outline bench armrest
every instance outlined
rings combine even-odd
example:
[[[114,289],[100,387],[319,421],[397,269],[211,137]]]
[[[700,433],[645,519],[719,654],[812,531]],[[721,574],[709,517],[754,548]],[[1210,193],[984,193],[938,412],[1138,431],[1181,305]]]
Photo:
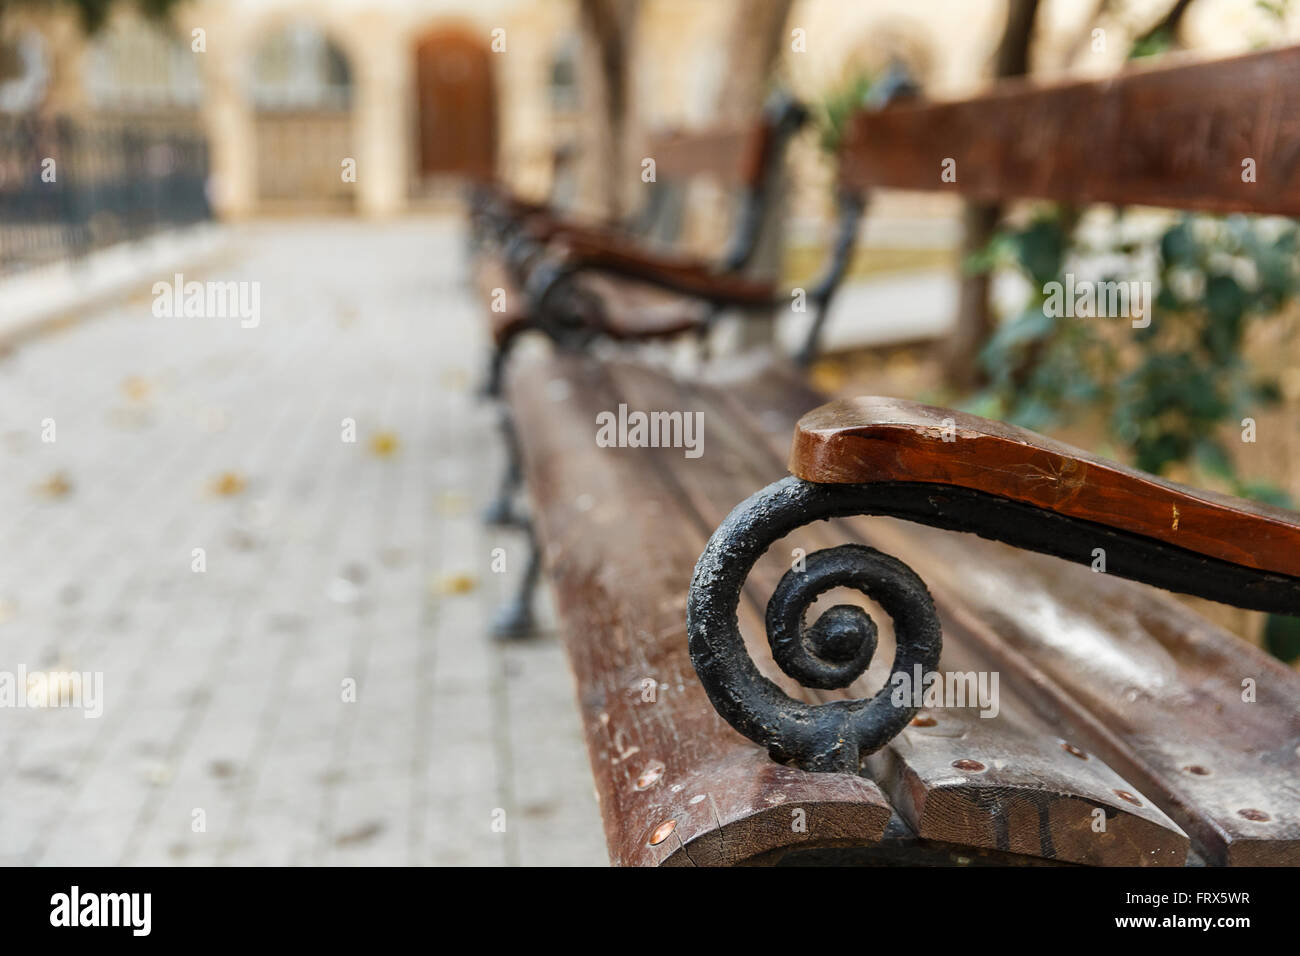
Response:
[[[741,589],[756,560],[776,541],[813,520],[858,515],[883,515],[980,536],[1091,566],[1132,580],[1245,608],[1300,615],[1300,514],[1166,481],[1019,428],[955,411],[892,399],[871,397],[833,402],[804,415],[796,429],[790,463],[792,474],[741,503],[715,531],[697,565],[687,605],[687,626],[693,663],[716,709],[737,731],[767,747],[774,758],[809,770],[857,772],[862,757],[880,748],[905,727],[916,711],[891,700],[894,675],[936,670],[941,644],[941,628],[928,590],[910,568],[886,554],[855,544],[807,554],[804,569],[787,572],[767,605],[767,632],[774,659],[784,672],[809,688],[842,689],[866,671],[876,646],[876,625],[859,607],[835,606],[807,627],[803,615],[820,594],[835,587],[854,587],[878,602],[894,621],[897,647],[892,676],[871,700],[839,700],[814,706],[795,700],[758,674],[735,624]]]
[[[652,251],[614,234],[565,230],[556,235],[568,272],[596,271],[643,281],[666,290],[694,297],[719,306],[746,309],[763,309],[773,307],[777,290],[772,282],[732,273],[720,272],[714,264],[698,258]]]
[[[794,476],[817,483],[860,484],[884,481],[938,484],[1010,500],[1068,519],[1119,531],[1250,571],[1300,578],[1300,513],[1171,482],[1015,426],[948,409],[888,398],[867,397],[833,402],[806,414],[798,423],[789,465]],[[1166,584],[1168,588],[1207,596],[1195,580]]]

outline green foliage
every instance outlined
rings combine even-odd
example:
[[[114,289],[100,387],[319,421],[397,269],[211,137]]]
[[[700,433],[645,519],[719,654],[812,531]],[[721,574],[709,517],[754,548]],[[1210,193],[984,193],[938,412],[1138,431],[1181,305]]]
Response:
[[[979,354],[991,384],[966,404],[971,410],[1042,431],[1085,413],[1101,416],[1110,443],[1142,469],[1158,474],[1188,466],[1240,496],[1289,507],[1288,495],[1270,484],[1239,478],[1221,436],[1281,397],[1277,381],[1254,373],[1241,356],[1250,319],[1276,314],[1300,297],[1300,229],[1294,221],[1233,217],[1184,216],[1145,240],[1122,240],[1124,220],[1120,217],[1103,248],[1087,248],[1077,237],[1073,210],[1049,209],[1022,227],[1003,231],[966,266],[976,271],[1009,266],[1025,278],[1031,293],[1023,309],[1002,323]],[[1149,326],[1138,328],[1127,317],[1054,317],[1047,288],[1086,262],[1110,262],[1119,259],[1125,276],[1102,276],[1100,280],[1131,279],[1144,263],[1153,286]],[[1300,621],[1273,618],[1268,621],[1265,645],[1285,661],[1300,657]]]
[[[1237,216],[1224,219],[1184,216],[1147,242],[1114,241],[1106,248],[1088,250],[1073,240],[1073,213],[1057,210],[1040,215],[1024,227],[1004,232],[970,266],[982,270],[1000,265],[1012,266],[1030,283],[1030,297],[1023,311],[1003,322],[979,355],[991,385],[979,401],[1026,427],[1044,428],[1083,408],[1102,412],[1114,444],[1129,451],[1138,468],[1160,474],[1177,465],[1194,465],[1242,493],[1276,499],[1278,494],[1238,481],[1218,433],[1279,398],[1277,382],[1256,377],[1240,358],[1249,317],[1272,314],[1291,303],[1300,291],[1297,225]],[[1113,260],[1117,254],[1129,262],[1155,262],[1148,325],[1139,329],[1127,317],[1054,317],[1048,307],[1050,282],[1065,286],[1079,259]],[[1129,280],[1126,276],[1100,276],[1098,281]]]
[[[1275,656],[1285,661],[1295,661],[1300,658],[1300,618],[1280,615],[1271,615],[1266,622],[1263,642],[1266,649]]]
[[[1030,299],[1021,312],[1002,323],[979,356],[992,384],[980,401],[998,407],[1007,418],[1035,429],[1049,425],[1084,407],[1104,412],[1111,437],[1146,471],[1161,473],[1178,464],[1194,464],[1241,490],[1217,431],[1279,398],[1278,382],[1256,378],[1242,361],[1242,345],[1249,317],[1278,312],[1300,293],[1299,235],[1293,222],[1184,216],[1150,242],[1116,242],[1098,251],[1080,247],[1073,239],[1073,217],[1059,210],[1041,215],[1024,227],[1000,234],[970,268],[1014,267],[1030,283]],[[1154,261],[1151,313],[1146,328],[1137,328],[1125,317],[1054,317],[1048,308],[1049,284],[1066,285],[1071,260],[1117,254],[1131,261]],[[1101,276],[1100,282],[1127,277]]]
[[[870,73],[860,72],[854,74],[845,82],[830,91],[813,108],[814,120],[818,130],[820,148],[831,155],[837,153],[845,135],[849,118],[865,104],[875,79]]]

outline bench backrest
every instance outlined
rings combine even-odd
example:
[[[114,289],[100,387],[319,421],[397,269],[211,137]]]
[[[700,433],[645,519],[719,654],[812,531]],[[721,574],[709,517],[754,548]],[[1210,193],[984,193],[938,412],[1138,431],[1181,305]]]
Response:
[[[808,113],[801,103],[780,92],[769,99],[757,121],[743,126],[684,130],[680,129],[662,130],[649,136],[647,155],[655,160],[656,180],[635,227],[648,237],[674,243],[679,237],[690,183],[709,180],[735,198],[733,226],[721,261],[724,271],[743,267],[753,255],[789,140],[804,124]]]
[[[905,101],[877,111],[862,111],[854,117],[841,154],[841,180],[852,190],[887,188],[952,192],[980,200],[1036,198],[1076,203],[1140,204],[1220,212],[1300,214],[1300,47],[1288,47],[1215,61],[1186,62],[1149,69],[1134,67],[1107,79],[1046,86],[1023,80],[1004,81],[986,95],[955,102]]]

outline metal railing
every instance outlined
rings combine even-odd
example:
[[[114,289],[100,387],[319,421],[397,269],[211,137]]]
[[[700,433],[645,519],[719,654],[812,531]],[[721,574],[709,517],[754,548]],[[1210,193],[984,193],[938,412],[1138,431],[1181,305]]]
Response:
[[[60,260],[80,257],[95,249],[212,218],[206,191],[209,164],[206,137],[194,123],[170,118],[80,118],[0,113],[0,274]]]

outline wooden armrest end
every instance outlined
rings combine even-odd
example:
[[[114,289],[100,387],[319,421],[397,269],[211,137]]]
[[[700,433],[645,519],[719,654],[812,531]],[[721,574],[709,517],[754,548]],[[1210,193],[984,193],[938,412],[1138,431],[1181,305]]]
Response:
[[[795,476],[816,483],[920,482],[961,488],[1026,504],[1038,509],[1148,538],[1203,556],[1269,574],[1300,577],[1300,513],[1176,484],[1023,429],[953,410],[884,397],[864,397],[832,402],[805,415],[798,423],[789,465]]]

